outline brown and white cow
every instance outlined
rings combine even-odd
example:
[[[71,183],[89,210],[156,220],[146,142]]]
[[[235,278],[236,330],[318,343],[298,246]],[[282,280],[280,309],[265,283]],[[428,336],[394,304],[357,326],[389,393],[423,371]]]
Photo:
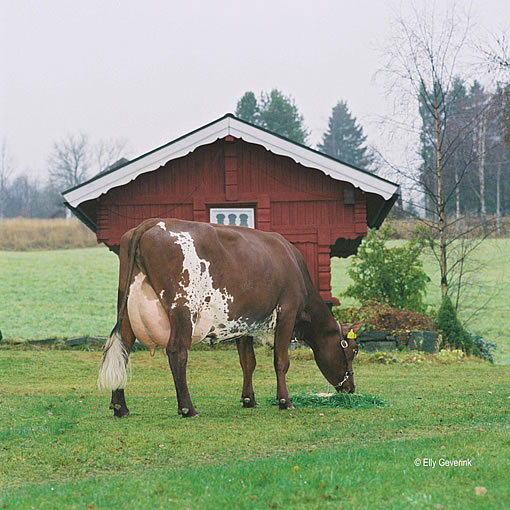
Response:
[[[186,379],[188,351],[193,343],[206,339],[236,339],[244,378],[241,402],[244,407],[256,407],[252,383],[252,375],[256,365],[253,347],[253,338],[274,342],[274,365],[277,381],[277,400],[281,409],[292,408],[285,379],[289,364],[288,347],[293,336],[303,339],[313,350],[316,362],[324,376],[340,392],[355,392],[352,362],[357,349],[355,341],[345,339],[337,323],[312,283],[305,263],[299,251],[279,234],[263,232],[247,228],[215,225],[171,219],[149,219],[125,234],[121,239],[118,305],[118,321],[105,345],[98,383],[99,387],[113,390],[110,408],[118,418],[129,414],[124,397],[124,388],[127,381],[126,364],[135,337],[153,352],[158,345],[166,352],[175,383],[179,412],[184,418],[197,415],[191,400]]]

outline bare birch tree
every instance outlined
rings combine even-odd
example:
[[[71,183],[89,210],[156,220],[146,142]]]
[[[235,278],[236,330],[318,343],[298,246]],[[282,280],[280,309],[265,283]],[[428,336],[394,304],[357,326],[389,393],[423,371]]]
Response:
[[[487,235],[487,217],[485,197],[485,172],[486,150],[486,131],[487,119],[484,113],[480,122],[478,147],[479,157],[478,169],[479,179],[480,214],[484,234]]]
[[[394,36],[386,48],[387,60],[381,72],[388,80],[389,91],[396,99],[398,120],[391,119],[392,126],[405,130],[407,136],[418,131],[415,125],[406,120],[414,116],[419,106],[422,119],[427,116],[429,128],[420,130],[421,141],[427,148],[428,158],[423,158],[421,172],[409,166],[391,166],[425,195],[425,233],[439,266],[441,293],[442,297],[457,291],[457,305],[466,269],[466,258],[478,245],[480,240],[468,241],[470,230],[460,226],[459,196],[458,189],[476,158],[476,144],[473,151],[460,153],[465,140],[473,140],[480,120],[485,113],[483,110],[471,116],[457,113],[459,97],[458,77],[461,73],[461,63],[471,27],[469,17],[458,15],[457,6],[453,5],[447,10],[435,11],[433,7],[419,11],[414,7],[406,17],[402,13],[395,19]],[[447,218],[447,206],[456,213],[454,219]]]

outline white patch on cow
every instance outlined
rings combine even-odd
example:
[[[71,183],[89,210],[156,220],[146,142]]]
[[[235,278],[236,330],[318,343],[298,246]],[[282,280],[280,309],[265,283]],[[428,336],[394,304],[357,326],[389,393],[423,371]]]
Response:
[[[157,226],[158,226],[165,231],[167,230],[166,228],[166,224],[162,221],[157,224]]]
[[[189,232],[168,233],[176,239],[176,243],[181,247],[184,259],[180,285],[182,291],[176,295],[172,309],[177,301],[184,298],[185,304],[190,310],[194,342],[197,336],[201,336],[200,340],[204,338],[214,324],[226,324],[229,320],[229,304],[233,299],[226,289],[218,289],[214,287],[212,277],[209,271],[210,262],[198,256],[193,239]]]
[[[159,295],[161,300],[162,300],[164,295],[165,291],[166,290],[162,289]]]
[[[255,322],[249,318],[240,317],[232,320],[229,315],[229,305],[234,301],[234,297],[230,294],[226,288],[220,289],[215,287],[210,270],[210,261],[199,257],[191,234],[187,232],[169,232],[181,249],[184,257],[182,272],[179,284],[181,291],[177,293],[170,309],[174,309],[178,306],[185,306],[189,308],[192,328],[192,342],[196,343],[208,337],[220,340],[238,337],[245,335],[251,335],[266,343],[273,343],[279,307],[275,308],[267,318]]]
[[[182,299],[184,296],[179,292],[177,293],[176,293],[173,304],[172,303],[171,308],[172,310],[176,308],[178,300]]]

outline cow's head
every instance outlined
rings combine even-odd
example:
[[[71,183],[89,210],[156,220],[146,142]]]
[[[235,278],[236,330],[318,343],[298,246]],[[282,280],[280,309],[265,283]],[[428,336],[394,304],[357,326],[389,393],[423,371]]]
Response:
[[[358,352],[358,346],[355,338],[357,333],[361,328],[364,323],[360,322],[350,326],[339,324],[335,328],[327,332],[326,337],[322,339],[320,348],[314,351],[314,355],[318,366],[328,382],[334,386],[336,390],[345,393],[354,393],[355,389],[354,377],[354,373],[352,365],[354,358]]]

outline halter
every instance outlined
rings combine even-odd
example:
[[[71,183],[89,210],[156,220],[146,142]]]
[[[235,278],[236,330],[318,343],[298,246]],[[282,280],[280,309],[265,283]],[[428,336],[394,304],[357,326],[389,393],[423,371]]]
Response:
[[[348,342],[343,338],[342,338],[340,344],[342,348],[342,351],[344,354],[346,365],[346,370],[342,381],[334,387],[336,391],[340,391],[340,390],[344,383],[349,377],[354,375],[354,371],[353,370],[351,371],[348,367],[348,362],[347,355],[345,351],[345,350],[348,346]],[[352,330],[349,332],[348,339],[351,332],[353,333],[353,338],[355,338],[355,334]],[[339,325],[339,330],[342,337],[342,333],[340,326]]]

